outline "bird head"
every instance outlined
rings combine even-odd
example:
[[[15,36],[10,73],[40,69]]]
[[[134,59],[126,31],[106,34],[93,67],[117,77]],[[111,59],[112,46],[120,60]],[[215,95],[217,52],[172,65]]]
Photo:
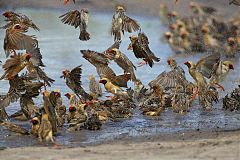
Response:
[[[27,61],[29,61],[32,56],[31,54],[25,53],[27,54],[23,54],[23,59]]]
[[[188,68],[191,68],[193,66],[193,62],[189,61],[188,61],[184,63]]]
[[[168,16],[173,18],[177,17],[178,13],[175,11],[171,11],[173,12],[169,12],[168,15]]]
[[[120,57],[119,56],[119,49],[115,48],[111,48],[113,49],[109,50],[109,53],[116,58]]]
[[[15,14],[15,13],[11,11],[6,11],[8,12],[3,12],[5,13],[1,14],[7,18],[11,17],[17,14]]]
[[[182,32],[181,34],[180,32],[180,36],[182,39],[186,39],[188,34],[186,33],[188,32]]]
[[[64,0],[64,5],[66,5],[69,1],[70,0]]]
[[[117,5],[116,8],[116,12],[125,12],[126,10],[124,6],[122,5]]]
[[[168,65],[171,66],[176,65],[176,60],[172,58],[169,58],[167,61]]]
[[[56,91],[52,91],[52,95],[53,93],[56,98],[60,98],[61,96],[61,92],[58,90],[54,90]]]
[[[70,71],[69,70],[66,70],[62,71],[62,73],[63,75],[59,77],[61,78],[65,78],[69,75]]]
[[[165,37],[168,41],[171,37],[172,39],[172,33],[170,32],[166,32],[165,35]]]
[[[201,32],[204,34],[206,34],[210,32],[209,27],[205,25],[203,25],[201,29]]]
[[[138,38],[137,36],[133,35],[132,34],[129,38],[131,42],[135,42]]]
[[[43,96],[46,97],[50,96],[50,92],[45,90],[43,93]]]
[[[33,124],[31,125],[36,125],[40,124],[40,121],[38,117],[33,117],[30,122]]]
[[[107,78],[103,78],[99,80],[99,83],[101,83],[105,85],[108,81],[108,79]]]
[[[232,61],[224,61],[223,64],[225,66],[230,70],[234,70],[234,67]]]
[[[89,11],[87,8],[84,8],[80,10],[82,11],[80,12],[87,13],[88,15]]]
[[[235,41],[233,37],[229,37],[227,40],[228,45],[232,46],[233,45],[235,44]]]
[[[69,99],[73,96],[71,95],[73,94],[67,93],[63,96],[65,96]]]
[[[177,29],[177,25],[175,24],[171,24],[170,26],[169,24],[169,28],[171,31],[175,31]]]
[[[75,105],[71,104],[69,107],[69,112],[72,113],[77,111],[77,109]]]

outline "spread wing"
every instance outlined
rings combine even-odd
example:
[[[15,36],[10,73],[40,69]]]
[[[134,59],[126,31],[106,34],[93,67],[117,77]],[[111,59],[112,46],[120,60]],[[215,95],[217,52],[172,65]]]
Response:
[[[108,59],[104,54],[89,50],[81,50],[81,52],[83,56],[83,58],[84,58],[89,61],[89,62],[95,66],[95,65],[99,64],[108,65],[109,63]]]
[[[5,71],[5,72],[0,79],[3,79],[10,76],[18,74],[18,71],[16,71],[16,67],[17,68],[20,66],[21,62],[21,54],[19,54],[17,55],[11,56],[9,60],[8,58],[5,63],[2,67]]]
[[[82,68],[81,70],[82,65],[81,65],[79,66],[78,66],[71,70],[70,74],[70,78],[77,86],[81,86],[81,80]]]
[[[220,60],[220,55],[219,53],[215,53],[211,55],[203,58],[197,62],[196,67],[197,70],[206,77],[209,78],[210,78],[213,72],[215,64],[219,62]]]
[[[125,15],[124,14],[123,21],[123,30],[124,30],[130,33],[134,32],[140,29],[140,26],[137,22],[137,21]]]
[[[59,17],[64,24],[67,24],[75,27],[76,28],[80,26],[81,22],[81,13],[77,10],[73,10],[75,11],[71,11],[64,14]]]
[[[32,50],[38,46],[38,42],[35,37],[36,36],[31,36],[24,34],[25,30],[23,30],[20,28],[18,28],[22,26],[18,25],[15,25],[11,28],[6,30],[6,34],[4,40],[4,48],[7,58],[9,55],[8,50]]]
[[[108,51],[113,49],[114,48],[120,49],[118,48],[120,48],[121,40],[118,40],[114,42],[114,44],[104,51],[104,53],[108,52]]]
[[[27,50],[25,51],[31,55],[30,62],[33,62],[31,63],[35,66],[40,66],[44,67],[45,66],[42,61],[42,55],[40,51],[40,48],[36,47],[38,48],[35,48],[31,50]]]

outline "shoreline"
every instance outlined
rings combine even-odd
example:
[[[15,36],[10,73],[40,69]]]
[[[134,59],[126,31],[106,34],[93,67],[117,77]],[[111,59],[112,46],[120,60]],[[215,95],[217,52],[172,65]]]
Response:
[[[77,159],[81,158],[82,160],[89,159],[103,159],[107,160],[114,159],[178,159],[223,159],[234,160],[239,159],[240,155],[240,130],[235,131],[215,132],[210,133],[198,134],[202,137],[200,139],[197,134],[187,134],[181,136],[191,137],[195,137],[192,139],[174,139],[165,141],[160,139],[145,140],[143,139],[139,141],[124,140],[116,141],[110,143],[106,143],[92,146],[86,146],[76,147],[70,148],[66,146],[56,147],[27,147],[0,149],[0,159],[11,160],[21,160],[19,159],[29,160],[34,158],[35,160],[42,159]],[[197,139],[194,138],[198,137]]]

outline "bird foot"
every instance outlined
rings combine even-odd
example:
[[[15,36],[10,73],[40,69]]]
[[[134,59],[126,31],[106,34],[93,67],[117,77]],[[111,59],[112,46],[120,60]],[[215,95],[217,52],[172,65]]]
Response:
[[[140,67],[147,64],[145,61],[144,61],[137,63],[137,67]]]

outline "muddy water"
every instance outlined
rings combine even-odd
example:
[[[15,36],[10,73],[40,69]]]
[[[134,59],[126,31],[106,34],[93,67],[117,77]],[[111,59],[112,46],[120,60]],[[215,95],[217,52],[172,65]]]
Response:
[[[76,30],[72,27],[62,24],[58,16],[66,12],[65,11],[35,10],[24,9],[15,11],[28,15],[39,27],[42,31],[38,32],[30,30],[29,34],[35,34],[39,41],[39,46],[43,55],[43,60],[46,65],[45,72],[56,80],[51,90],[60,89],[62,93],[70,92],[63,80],[59,78],[63,69],[70,69],[78,65],[83,64],[83,70],[82,81],[85,89],[88,90],[88,78],[89,74],[97,75],[94,67],[81,57],[80,50],[85,49],[95,50],[100,52],[103,51],[113,43],[113,39],[110,35],[110,27],[112,15],[106,14],[92,13],[90,19],[89,30],[91,34],[91,40],[84,42],[78,40],[79,30]],[[215,105],[213,111],[209,113],[204,112],[197,104],[192,107],[190,113],[184,116],[175,114],[169,109],[164,112],[160,117],[155,118],[145,117],[136,109],[132,118],[119,120],[115,122],[106,122],[100,131],[90,131],[84,130],[77,132],[69,133],[63,128],[62,134],[56,137],[59,143],[71,146],[79,146],[88,144],[101,143],[110,140],[133,137],[149,136],[169,133],[170,134],[191,131],[198,129],[203,130],[231,130],[240,128],[240,114],[227,112],[222,110],[222,101]],[[166,59],[170,56],[174,56],[167,44],[161,42],[161,36],[166,30],[157,17],[142,17],[131,15],[136,18],[142,26],[142,30],[149,36],[150,46],[157,56],[161,58],[161,62],[157,64],[152,68],[144,66],[136,71],[136,75],[146,84],[164,70],[167,70]],[[15,147],[39,145],[36,138],[29,136],[19,136],[0,127],[0,147]],[[221,97],[226,94],[239,84],[239,58],[235,58],[235,70],[230,75],[226,82],[222,83],[226,86],[226,91],[220,93]],[[129,43],[129,34],[126,34],[122,41],[121,50],[135,63],[140,62],[134,57],[133,53],[126,50]],[[193,56],[177,56],[177,60],[181,65],[187,60],[197,61],[202,55]],[[0,81],[0,93],[6,93],[8,89],[8,85],[7,81]],[[19,103],[15,103],[6,109],[9,114],[13,113],[19,109]],[[123,72],[113,62],[111,65],[117,74]],[[30,122],[15,122],[20,124],[24,127],[30,129]],[[4,63],[5,57],[2,46],[0,52],[0,58]],[[3,45],[3,39],[5,34],[3,30],[0,30],[0,41]],[[41,97],[34,99],[37,105],[41,105]],[[0,26],[4,25],[2,16],[0,19]],[[67,101],[64,97],[64,102],[67,106]],[[4,71],[0,69],[0,75]],[[133,86],[130,82],[128,86]],[[191,79],[188,74],[187,77]]]

